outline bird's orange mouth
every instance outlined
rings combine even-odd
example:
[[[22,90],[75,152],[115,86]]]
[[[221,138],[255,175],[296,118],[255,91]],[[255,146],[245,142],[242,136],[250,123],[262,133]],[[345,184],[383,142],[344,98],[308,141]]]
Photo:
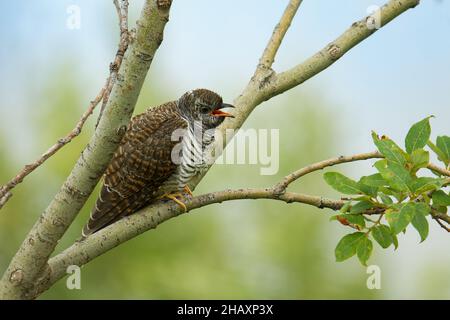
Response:
[[[218,109],[211,111],[211,115],[219,117],[235,117],[232,114],[225,112],[219,109]]]
[[[235,117],[231,114],[227,112],[222,111],[222,110],[220,109],[229,107],[233,108],[235,107],[229,104],[222,104],[222,106],[212,111],[211,114],[212,116],[223,117],[230,117],[234,118]]]

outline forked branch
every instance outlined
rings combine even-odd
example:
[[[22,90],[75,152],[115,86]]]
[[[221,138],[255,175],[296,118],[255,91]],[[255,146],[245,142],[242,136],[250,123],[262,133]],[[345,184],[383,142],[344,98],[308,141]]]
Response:
[[[347,201],[330,199],[318,196],[285,191],[289,185],[306,175],[335,165],[352,162],[382,158],[378,152],[372,152],[334,158],[315,163],[300,169],[288,175],[275,185],[264,189],[248,189],[226,190],[204,194],[188,199],[185,203],[188,211],[183,211],[180,206],[171,202],[162,202],[156,203],[103,229],[76,243],[61,253],[50,259],[48,272],[38,287],[37,295],[50,287],[61,278],[65,276],[67,267],[71,265],[82,266],[104,253],[144,232],[155,228],[162,223],[172,218],[199,208],[228,201],[248,199],[267,199],[281,201],[287,203],[296,203],[309,205],[320,209],[327,208],[335,211],[340,210]],[[442,226],[440,219],[450,224],[450,219],[448,215],[435,212],[432,217]],[[364,214],[370,215],[383,213],[383,211],[368,209]]]

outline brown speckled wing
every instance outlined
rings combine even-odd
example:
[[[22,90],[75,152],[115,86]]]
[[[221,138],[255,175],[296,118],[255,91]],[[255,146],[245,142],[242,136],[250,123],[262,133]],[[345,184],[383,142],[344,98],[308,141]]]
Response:
[[[184,119],[178,114],[175,102],[170,102],[160,106],[150,109],[132,119],[125,134],[104,175],[104,184],[91,214],[91,218],[83,229],[83,235],[89,235],[103,228],[124,216],[131,214],[154,200],[159,187],[174,173],[177,167],[172,161],[171,156],[173,148],[179,141],[171,141],[172,132],[177,129],[184,129],[187,125]]]

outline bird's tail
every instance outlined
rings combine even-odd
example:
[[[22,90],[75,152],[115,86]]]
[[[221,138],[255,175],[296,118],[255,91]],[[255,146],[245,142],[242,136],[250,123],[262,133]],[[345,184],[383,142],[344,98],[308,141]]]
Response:
[[[90,218],[86,225],[83,227],[82,236],[85,237],[98,231],[115,222],[121,218],[134,212],[144,205],[145,201],[143,192],[139,192],[126,197],[122,197],[117,193],[105,186],[103,186],[98,199],[97,199],[96,203],[91,212]]]

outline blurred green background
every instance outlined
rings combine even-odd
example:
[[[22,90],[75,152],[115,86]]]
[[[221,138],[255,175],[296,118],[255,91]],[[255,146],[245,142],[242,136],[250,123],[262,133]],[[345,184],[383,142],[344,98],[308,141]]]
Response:
[[[431,226],[430,239],[420,245],[418,236],[413,230],[401,237],[399,251],[383,250],[377,246],[369,264],[379,265],[382,271],[382,290],[370,290],[366,288],[367,271],[354,258],[342,263],[334,262],[334,246],[346,231],[344,227],[328,221],[331,211],[263,200],[249,200],[212,205],[169,221],[94,260],[82,269],[82,290],[68,290],[63,279],[40,297],[44,299],[87,299],[244,298],[248,299],[383,298],[450,298],[450,260],[448,235],[435,225]],[[303,86],[263,104],[256,109],[246,124],[246,128],[280,129],[280,168],[275,176],[260,176],[258,165],[215,165],[196,190],[195,194],[228,188],[271,186],[286,174],[307,164],[338,155],[373,150],[369,137],[372,129],[388,134],[400,143],[410,125],[428,114],[434,114],[433,126],[434,134],[447,134],[450,115],[449,101],[450,47],[447,34],[450,29],[449,3],[428,1],[394,22],[323,73]],[[72,128],[103,82],[117,42],[117,29],[114,10],[111,2],[63,1],[57,5],[48,0],[37,3],[30,1],[8,3],[10,14],[3,23],[17,32],[8,32],[1,26],[0,66],[4,77],[0,85],[0,183],[6,182],[26,163],[34,159]],[[164,43],[157,55],[136,108],[138,113],[153,105],[177,98],[185,91],[197,87],[208,87],[222,93],[225,101],[229,102],[238,95],[249,78],[274,24],[284,9],[286,1],[247,1],[235,12],[236,1],[214,1],[214,5],[198,0],[189,3],[175,0]],[[13,191],[14,196],[0,213],[0,271],[4,270],[27,232],[67,176],[93,131],[98,110],[87,123],[81,135],[48,161]],[[371,1],[363,1],[356,7],[352,1],[343,1],[339,6],[325,1],[305,1],[284,43],[276,65],[277,70],[282,70],[299,62],[339,34],[354,20],[364,14]],[[338,196],[325,185],[319,172],[296,183],[292,190],[327,196]],[[97,189],[56,250],[61,251],[77,238],[97,195]],[[82,26],[80,30],[69,30],[65,27],[66,7],[77,4],[82,10]],[[340,170],[354,177],[371,171],[371,162],[341,166]],[[130,6],[131,24],[135,21],[142,3],[138,1]]]

